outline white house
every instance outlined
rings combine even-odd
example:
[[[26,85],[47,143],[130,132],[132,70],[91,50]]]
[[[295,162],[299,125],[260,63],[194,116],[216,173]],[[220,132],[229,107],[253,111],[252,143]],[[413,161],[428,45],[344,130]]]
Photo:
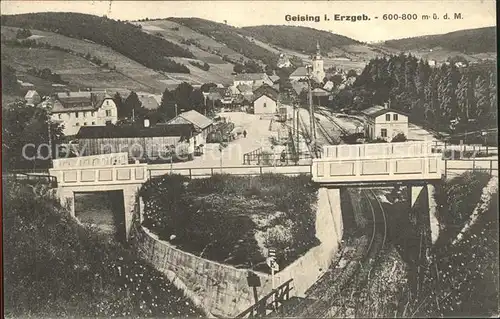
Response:
[[[397,110],[391,109],[386,104],[383,106],[377,105],[361,111],[366,120],[365,125],[365,136],[371,139],[381,138],[387,141],[391,141],[393,137],[402,132],[408,138],[408,116],[404,113]]]
[[[238,87],[240,85],[247,85],[253,88],[255,88],[260,86],[264,84],[273,85],[273,82],[270,78],[266,73],[241,73],[243,74],[239,74],[235,75],[234,79],[233,84],[234,87]]]
[[[49,108],[52,122],[61,122],[64,126],[63,133],[68,136],[77,134],[81,126],[103,126],[107,124],[115,124],[117,121],[117,107],[111,96],[106,93],[102,94],[90,92],[65,92],[57,94],[42,102],[42,106]]]
[[[253,99],[254,114],[266,115],[267,114],[276,114],[278,111],[278,94],[275,90],[270,87],[264,87],[264,89],[254,91],[254,101]]]
[[[38,105],[41,101],[41,98],[37,91],[33,90],[29,90],[26,94],[25,96],[25,100],[27,104],[27,105],[32,106]]]

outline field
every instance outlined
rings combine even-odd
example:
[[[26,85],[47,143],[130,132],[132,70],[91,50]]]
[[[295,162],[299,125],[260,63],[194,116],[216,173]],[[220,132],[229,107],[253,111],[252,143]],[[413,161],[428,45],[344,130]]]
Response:
[[[199,61],[205,62],[210,65],[209,71],[204,71],[187,63],[194,59],[182,58],[172,58],[172,60],[183,64],[190,69],[191,74],[184,74],[166,73],[171,77],[180,81],[190,81],[195,84],[212,82],[217,83],[232,83],[233,64],[223,61],[222,58],[226,54],[231,60],[246,60],[246,57],[230,49],[226,46],[208,37],[176,23],[172,21],[164,20],[155,20],[157,21],[136,22],[141,25],[144,32],[155,34],[160,34],[166,39],[182,47],[191,51]],[[185,44],[187,40],[195,41],[198,45],[190,44]]]
[[[101,75],[105,73],[89,62],[86,64],[80,60],[86,61],[85,59],[65,53],[61,52],[55,52],[50,56],[55,55],[53,63],[70,60],[72,66],[67,68],[71,70],[75,68],[81,70],[73,71],[68,71],[66,74],[70,82],[73,82],[68,74],[75,74],[75,85],[80,81],[82,86],[87,86],[92,83],[84,76],[80,78],[77,76],[88,74],[99,74],[99,79],[95,86],[108,86],[111,82],[115,86],[156,93],[162,93],[166,86],[160,81],[167,78],[167,77],[136,62],[116,52],[108,47],[91,42],[67,37],[56,33],[35,30],[31,30],[32,34],[38,36],[35,41],[46,43],[64,48],[70,49],[78,53],[89,54],[102,60],[103,63],[107,63],[111,66],[115,66],[117,73],[110,75]],[[43,63],[51,63],[44,60],[50,58],[46,55],[41,55],[37,56],[33,56],[34,61],[25,62],[26,65],[36,66],[35,61]],[[8,39],[17,28],[1,26],[2,34]],[[30,51],[25,49],[19,49],[25,51]],[[4,51],[1,55],[3,59]]]

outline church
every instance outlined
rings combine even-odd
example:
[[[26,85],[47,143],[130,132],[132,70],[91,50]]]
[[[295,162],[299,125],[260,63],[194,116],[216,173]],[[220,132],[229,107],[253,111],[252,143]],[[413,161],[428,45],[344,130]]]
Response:
[[[323,81],[325,77],[325,73],[324,69],[323,60],[321,55],[319,42],[317,42],[316,50],[316,54],[312,61],[312,67],[311,78],[315,81],[319,83]],[[298,67],[289,77],[291,82],[298,81],[302,79],[307,79],[308,71],[306,67]]]

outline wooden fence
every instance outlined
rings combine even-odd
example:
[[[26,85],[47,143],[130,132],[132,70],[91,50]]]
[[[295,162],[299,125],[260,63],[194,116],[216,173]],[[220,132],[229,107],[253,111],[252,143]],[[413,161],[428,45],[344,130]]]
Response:
[[[290,299],[290,293],[293,289],[292,283],[294,279],[290,279],[284,283],[265,296],[259,300],[254,304],[237,316],[236,318],[247,318],[264,317],[271,314],[275,314],[277,315],[272,317],[278,316],[286,302]]]

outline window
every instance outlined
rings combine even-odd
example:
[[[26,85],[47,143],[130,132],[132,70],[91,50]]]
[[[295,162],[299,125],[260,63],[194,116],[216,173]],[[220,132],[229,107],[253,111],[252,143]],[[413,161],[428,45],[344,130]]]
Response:
[[[77,126],[81,125],[77,122],[75,125],[76,126]]]
[[[109,100],[106,100],[106,105],[109,106]]]
[[[86,126],[87,126],[87,122],[84,122],[83,125]]]
[[[112,116],[111,110],[106,110],[106,116]]]
[[[267,103],[264,103],[263,107],[267,107]]]
[[[92,118],[93,117],[95,116],[95,112],[93,110],[91,113]]]
[[[92,125],[95,125],[95,122],[92,122]]]
[[[386,136],[387,138],[387,129],[381,129],[381,136],[385,138]]]
[[[386,116],[386,121],[390,121],[390,114],[386,114],[386,115],[385,118]]]
[[[394,121],[398,121],[398,114],[393,114],[393,119]]]
[[[62,119],[62,114],[58,114],[58,118],[61,119]]]
[[[80,117],[79,116],[79,112],[76,112],[75,115],[76,118]]]

